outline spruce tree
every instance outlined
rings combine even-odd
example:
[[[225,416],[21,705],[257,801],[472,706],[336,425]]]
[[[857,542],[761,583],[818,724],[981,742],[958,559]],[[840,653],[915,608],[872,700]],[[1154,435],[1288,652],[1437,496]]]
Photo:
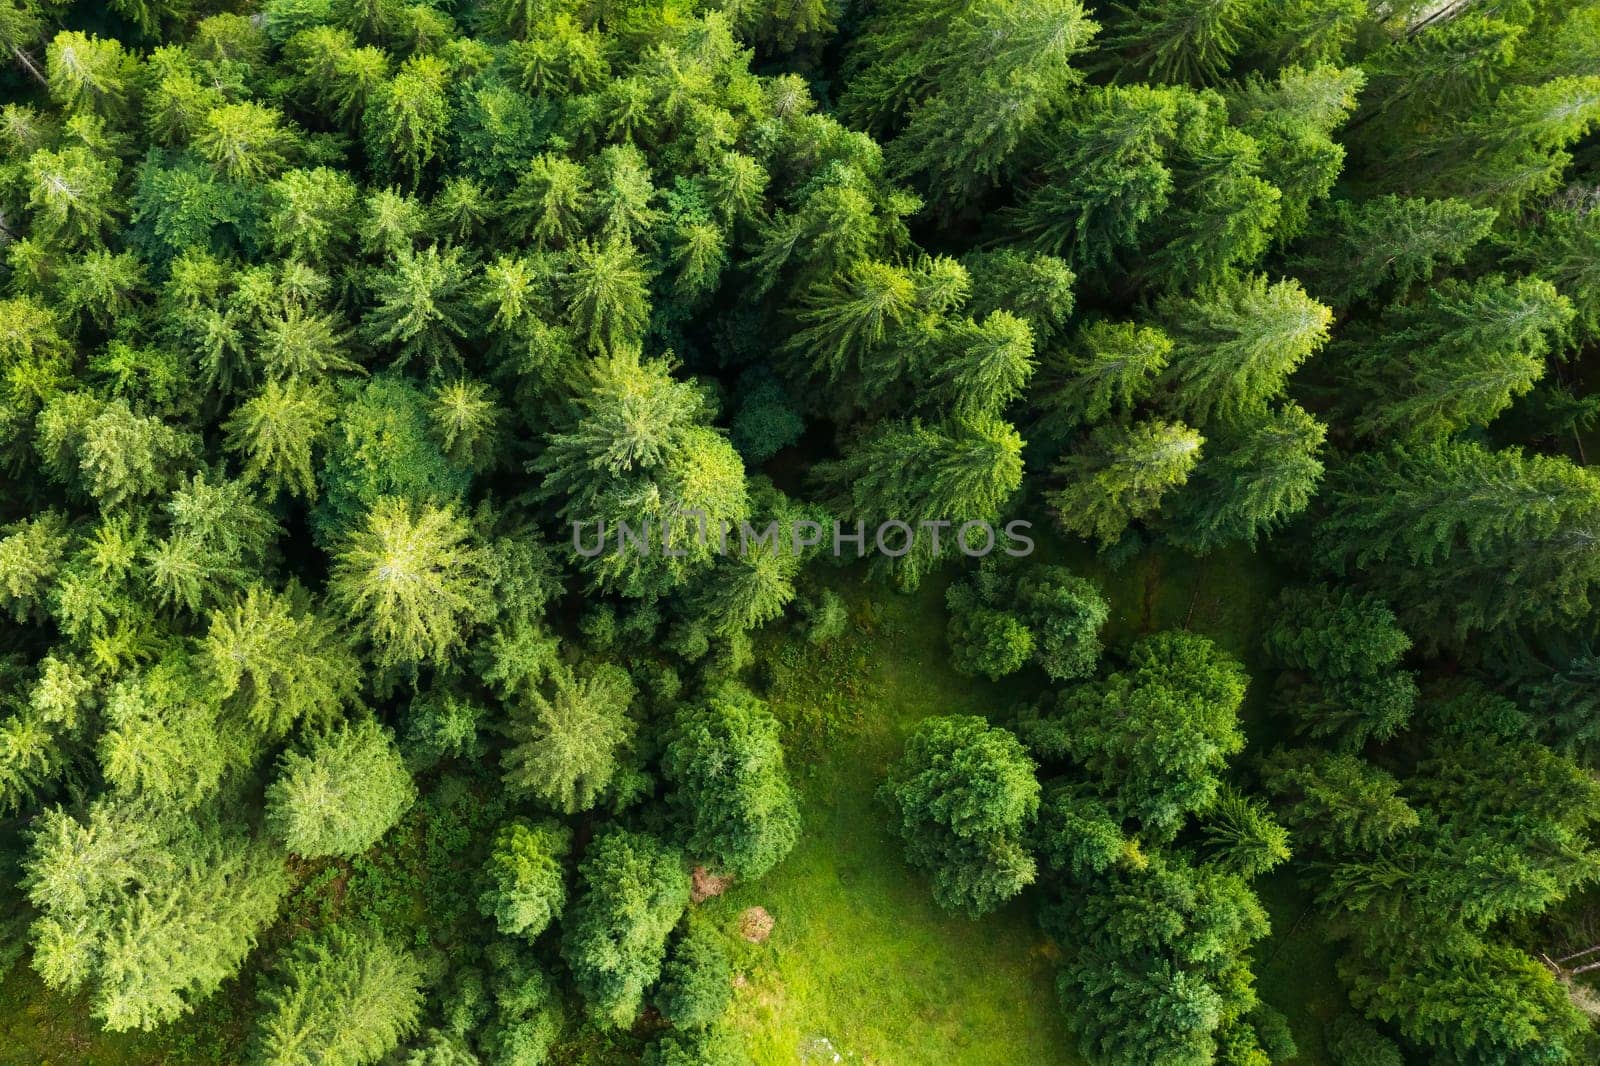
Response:
[[[1180,424],[1151,421],[1125,427],[1110,424],[1093,432],[1081,448],[1076,449],[1051,471],[1061,484],[1045,497],[1061,528],[1080,536],[1096,538],[1104,548],[1119,540],[1132,522],[1155,513],[1166,493],[1184,484],[1199,460],[1204,437]]]
[[[686,847],[694,857],[711,857],[718,867],[752,881],[764,875],[794,847],[800,833],[799,811],[784,768],[778,724],[764,702],[745,692],[728,689],[678,711],[663,754],[662,770],[671,788],[669,800],[688,828]]]
[[[380,935],[335,926],[323,935],[298,938],[275,967],[261,996],[263,1010],[252,1038],[252,1062],[265,1066],[287,1066],[315,1061],[333,1066],[366,1066],[379,1060],[415,1030],[422,1005],[422,973],[415,958]]]
[[[309,858],[331,855],[350,857],[365,851],[396,823],[415,800],[417,791],[389,732],[368,719],[351,726],[342,726],[314,738],[303,751],[287,751],[280,761],[277,776],[267,790],[266,806],[268,827],[290,852]]]

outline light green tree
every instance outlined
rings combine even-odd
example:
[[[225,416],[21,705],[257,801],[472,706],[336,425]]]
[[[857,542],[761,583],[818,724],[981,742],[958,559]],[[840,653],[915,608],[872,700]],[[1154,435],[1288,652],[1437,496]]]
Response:
[[[416,798],[416,789],[388,730],[368,719],[351,726],[342,725],[314,737],[303,751],[288,750],[279,761],[277,775],[266,792],[266,816],[268,828],[290,852],[309,858],[331,855],[349,858],[366,850],[397,823]]]
[[[289,594],[274,593],[254,584],[231,606],[212,610],[202,658],[224,701],[240,708],[252,725],[270,740],[285,736],[296,724],[325,727],[334,722],[342,709],[356,701],[361,687],[360,663],[331,624]]]
[[[259,1066],[298,1066],[312,1062],[335,1066],[367,1066],[378,1061],[415,1030],[422,1006],[422,973],[416,958],[378,934],[335,927],[322,935],[298,937],[271,973],[261,997],[263,1007],[252,1038],[250,1062]]]
[[[1297,282],[1287,281],[1271,284],[1261,275],[1234,278],[1199,291],[1194,297],[1168,297],[1158,306],[1163,325],[1173,343],[1162,382],[1172,390],[1168,402],[1174,413],[1203,425],[1213,418],[1229,422],[1260,410],[1268,400],[1280,395],[1290,374],[1327,341],[1333,312],[1308,296]]]
[[[1169,492],[1185,483],[1198,462],[1204,438],[1182,424],[1146,420],[1127,427],[1108,425],[1093,432],[1081,447],[1071,452],[1052,471],[1063,483],[1045,497],[1062,528],[1081,536],[1094,538],[1105,548],[1119,540],[1132,522],[1152,515]]]
[[[381,666],[407,666],[444,662],[463,641],[466,629],[485,606],[487,563],[482,550],[472,545],[468,524],[450,508],[426,504],[416,505],[396,497],[382,497],[373,505],[362,525],[348,534],[336,551],[329,581],[329,602],[356,631],[372,644],[374,658]]]
[[[562,813],[572,814],[592,808],[604,794],[618,770],[620,749],[631,738],[634,726],[628,712],[636,690],[630,678],[621,668],[607,664],[579,673],[560,665],[552,671],[547,687],[529,690],[525,702],[513,706],[508,727],[510,742],[501,755],[505,783],[514,793],[530,796]]]
[[[566,903],[566,889],[563,862],[571,847],[571,830],[552,821],[534,823],[518,818],[501,827],[496,834],[485,869],[488,885],[479,898],[479,908],[485,917],[492,918],[501,933],[533,940],[560,917]]]

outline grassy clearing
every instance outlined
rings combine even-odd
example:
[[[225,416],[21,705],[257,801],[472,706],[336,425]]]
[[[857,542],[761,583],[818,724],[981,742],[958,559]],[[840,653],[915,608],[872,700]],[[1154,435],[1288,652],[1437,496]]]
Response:
[[[222,990],[173,1026],[151,1033],[116,1034],[104,1032],[90,1013],[85,997],[69,998],[47,990],[25,961],[14,967],[0,984],[0,1066],[139,1066],[168,1063],[185,1066],[234,1066],[239,1062],[247,1021],[247,994],[241,990],[240,977],[226,983]]]
[[[913,723],[928,715],[995,711],[996,689],[954,675],[944,660],[942,583],[931,583],[915,596],[895,596],[870,585],[865,595],[842,584],[860,629],[823,654],[789,643],[772,649],[773,707],[795,735],[792,762],[803,792],[804,836],[796,851],[760,883],[739,888],[707,907],[730,929],[743,908],[760,904],[777,919],[771,938],[762,947],[739,946],[748,981],[736,998],[735,1019],[755,1060],[764,1066],[808,1061],[893,1064],[1077,1063],[1054,997],[1049,947],[1023,903],[976,923],[947,914],[934,906],[925,880],[905,866],[888,835],[873,793]]]

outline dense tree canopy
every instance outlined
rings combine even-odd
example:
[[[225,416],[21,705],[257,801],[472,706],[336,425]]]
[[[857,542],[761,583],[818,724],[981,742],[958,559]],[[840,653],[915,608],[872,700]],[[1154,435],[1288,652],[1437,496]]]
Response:
[[[146,1031],[164,1061],[521,1066],[573,1061],[740,1064],[792,927],[823,922],[773,905],[785,934],[746,946],[727,898],[762,900],[816,833],[891,834],[875,874],[926,881],[936,903],[982,922],[1041,917],[1070,1034],[1092,1066],[1260,1066],[1289,1059],[1561,1066],[1600,1059],[1592,1003],[1600,714],[1600,484],[1586,466],[1600,419],[1600,1],[1357,0],[628,0],[0,0],[0,974],[36,1059],[97,1055],[74,1026]],[[1316,1004],[1295,1004],[1282,960],[1313,939],[1333,945]],[[829,787],[879,788],[878,824],[841,825]],[[938,1056],[933,1029],[898,1033],[909,1059]],[[891,719],[876,682],[918,705]]]

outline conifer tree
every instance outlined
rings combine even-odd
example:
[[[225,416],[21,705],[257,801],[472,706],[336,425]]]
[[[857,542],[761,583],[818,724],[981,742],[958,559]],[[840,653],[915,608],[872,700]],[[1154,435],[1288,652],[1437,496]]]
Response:
[[[718,541],[716,530],[737,526],[749,513],[742,460],[725,438],[708,426],[706,395],[690,383],[674,379],[663,361],[641,359],[636,352],[622,352],[592,361],[574,418],[548,437],[545,451],[528,468],[542,476],[538,494],[555,502],[566,534],[589,546],[598,537],[602,549],[580,562],[598,586],[638,597],[656,597],[675,588],[711,566]],[[651,552],[617,549],[622,524],[654,543]]]
[[[217,684],[222,698],[241,708],[251,724],[269,739],[284,736],[298,723],[325,727],[335,719],[343,707],[355,701],[360,688],[360,663],[325,619],[295,603],[292,595],[276,594],[254,584],[230,607],[212,611],[203,649],[204,664]]]
[[[899,174],[921,176],[936,207],[948,213],[961,208],[992,187],[1006,161],[1036,133],[1049,111],[1082,77],[1069,64],[1088,44],[1097,27],[1076,0],[991,0],[968,6],[932,2],[885,10],[870,22],[858,45],[860,71],[845,100],[846,111],[887,116],[909,103],[910,120],[888,150]]]
[[[519,818],[502,826],[496,835],[485,870],[489,885],[479,898],[479,910],[493,920],[501,933],[534,940],[560,916],[566,902],[566,888],[562,863],[571,848],[571,830],[552,821],[533,823]]]
[[[382,665],[408,667],[423,663],[443,663],[463,639],[463,624],[469,624],[485,608],[487,561],[481,549],[472,545],[466,523],[451,509],[425,504],[418,506],[396,497],[382,497],[374,504],[361,527],[351,532],[337,549],[329,583],[329,600],[353,628],[372,644],[374,658]]]
[[[317,263],[336,258],[348,246],[355,224],[360,190],[349,174],[327,167],[286,171],[268,187],[266,195],[272,213],[267,228],[273,245],[284,254],[309,263]]]
[[[93,803],[82,821],[57,807],[41,815],[25,868],[24,888],[38,913],[31,930],[35,968],[48,986],[73,992],[88,988],[92,1012],[110,1031],[148,1030],[182,1016],[237,972],[289,887],[280,852],[250,840],[241,829],[218,820],[209,808],[186,814],[143,799],[100,799]]]
[[[751,881],[764,875],[794,848],[800,829],[798,808],[784,768],[778,725],[764,702],[746,692],[728,689],[678,711],[662,759],[662,771],[672,789],[668,799],[688,827],[686,847],[693,856],[711,857],[719,867]]]
[[[1023,393],[1034,367],[1032,332],[1026,322],[1007,311],[997,309],[979,323],[970,321],[954,324],[933,341],[929,358],[932,381],[931,393],[943,409],[951,411],[959,418],[1001,415],[1009,405]]]
[[[420,967],[412,955],[373,932],[358,932],[336,926],[320,936],[299,938],[279,962],[260,998],[264,1009],[253,1036],[252,1061],[263,1066],[293,1066],[315,1061],[333,1066],[366,1066],[379,1060],[415,1030],[422,1005]]]
[[[1545,357],[1573,319],[1573,307],[1548,283],[1538,279],[1511,280],[1489,275],[1470,286],[1449,282],[1432,288],[1424,302],[1403,307],[1379,325],[1380,336],[1362,337],[1356,372],[1374,399],[1355,423],[1363,431],[1377,436],[1419,438],[1443,436],[1468,427],[1487,425],[1519,396],[1526,394],[1545,371]]]
[[[259,392],[239,405],[224,425],[229,449],[243,457],[242,476],[247,483],[259,483],[270,498],[282,493],[315,500],[314,455],[329,437],[334,414],[333,398],[327,387],[291,379],[285,382],[267,381]]]
[[[1126,427],[1107,425],[1093,432],[1083,447],[1074,451],[1051,471],[1063,483],[1045,497],[1061,527],[1080,536],[1097,538],[1104,548],[1119,540],[1132,522],[1153,514],[1169,491],[1184,484],[1198,461],[1204,438],[1183,425],[1152,421]]]
[[[249,102],[218,106],[207,115],[196,138],[196,146],[201,155],[225,177],[234,181],[259,182],[281,171],[293,146],[293,135],[282,127],[282,116],[273,109]]]
[[[27,203],[38,236],[62,241],[74,246],[97,245],[102,234],[114,221],[120,207],[116,192],[118,169],[115,160],[105,158],[83,147],[70,146],[57,151],[41,150],[28,157],[26,168],[29,195]]]
[[[1114,867],[1082,889],[1065,891],[1043,917],[1046,929],[1059,938],[1088,946],[1066,965],[1059,980],[1070,1023],[1087,1058],[1106,1063],[1154,1062],[1197,1065],[1218,1060],[1219,1047],[1239,1043],[1243,1061],[1263,1061],[1254,1032],[1229,1033],[1256,1003],[1245,952],[1270,931],[1266,912],[1240,876],[1208,865],[1192,866],[1157,856],[1141,866]]]
[[[342,726],[314,738],[304,751],[287,751],[279,762],[278,774],[267,790],[267,825],[290,852],[309,858],[327,855],[350,857],[366,850],[396,823],[415,800],[416,790],[389,732],[368,719],[353,726]]]
[[[1035,879],[1035,862],[1024,846],[1027,829],[1038,812],[1040,789],[1034,765],[1015,736],[972,715],[927,718],[910,734],[903,757],[892,767],[880,793],[892,810],[891,831],[904,843],[908,862],[932,874],[934,897],[943,906],[975,917],[997,908]]]
[[[511,744],[501,753],[505,784],[515,793],[531,796],[560,813],[571,814],[590,809],[598,803],[618,771],[620,750],[635,729],[628,713],[636,688],[623,669],[608,664],[580,673],[560,665],[551,672],[548,687],[529,691],[524,704],[513,707],[508,731]]]
[[[1099,681],[1062,691],[1051,714],[1028,729],[1026,738],[1035,753],[1046,760],[1069,758],[1107,801],[1115,816],[1136,820],[1148,840],[1172,840],[1188,815],[1206,810],[1217,796],[1226,759],[1242,750],[1244,742],[1237,717],[1247,683],[1242,666],[1203,636],[1172,630],[1141,639],[1127,652],[1128,668]]]
[[[821,464],[816,471],[817,480],[830,487],[837,512],[875,532],[880,523],[897,520],[910,528],[899,540],[885,540],[891,551],[886,563],[905,587],[914,587],[940,557],[950,553],[961,527],[969,522],[995,521],[1001,507],[1020,484],[1022,475],[1021,438],[1011,425],[990,416],[935,428],[915,422],[887,424],[835,462]],[[949,523],[947,536],[936,542],[938,527],[929,523]]]
[[[375,275],[373,282],[376,305],[362,322],[363,333],[373,344],[394,350],[397,365],[419,357],[426,360],[431,369],[458,362],[457,342],[468,332],[469,288],[468,270],[460,249],[430,246],[420,253],[403,250],[388,269]]]
[[[1303,280],[1317,297],[1336,307],[1344,307],[1387,287],[1404,294],[1414,283],[1430,281],[1440,267],[1461,265],[1469,251],[1488,235],[1496,216],[1492,210],[1478,209],[1460,200],[1431,200],[1390,195],[1357,203],[1339,200],[1314,217],[1309,237],[1296,246],[1291,262],[1295,275]]]
[[[1173,177],[1165,158],[1176,132],[1179,96],[1174,90],[1139,85],[1095,87],[1070,106],[1066,117],[1049,135],[1046,167],[1027,185],[1017,204],[1003,213],[1006,229],[1037,249],[1063,256],[1080,272],[1111,264],[1137,247],[1148,223],[1165,210],[1173,189]]]
[[[1152,80],[1179,83],[1215,83],[1221,79],[1236,56],[1246,47],[1256,29],[1257,5],[1250,0],[1153,0],[1130,7],[1117,5],[1117,19],[1111,24],[1101,48],[1119,57],[1129,74],[1143,74]]]
[[[1399,794],[1400,784],[1392,775],[1349,753],[1332,753],[1307,749],[1274,752],[1264,764],[1263,781],[1267,790],[1278,797],[1280,812],[1297,839],[1333,855],[1356,849],[1371,851],[1419,827],[1419,814]]]
[[[1186,487],[1175,500],[1171,512],[1171,535],[1177,542],[1202,553],[1228,543],[1242,541],[1252,545],[1307,508],[1323,475],[1323,464],[1319,457],[1327,429],[1299,406],[1291,403],[1275,410],[1237,432],[1214,435]]]
[[[573,250],[571,274],[567,284],[567,313],[575,330],[585,337],[591,350],[616,356],[634,348],[642,338],[648,318],[647,288],[649,279],[636,250],[624,240],[615,239],[597,245],[585,241]]]
[[[1171,351],[1172,341],[1158,329],[1135,324],[1100,321],[1082,328],[1067,345],[1046,355],[1032,390],[1041,430],[1060,439],[1078,428],[1098,425],[1110,416],[1125,416],[1150,395]]]
[[[1591,553],[1580,549],[1592,540],[1600,508],[1600,487],[1588,471],[1561,459],[1464,443],[1435,443],[1360,455],[1330,476],[1327,513],[1315,529],[1318,560],[1335,573],[1351,575],[1360,584],[1392,596],[1407,631],[1432,642],[1458,642],[1474,632],[1557,624],[1586,612],[1597,580]]]
[[[92,115],[110,121],[121,119],[132,106],[138,60],[124,49],[120,42],[75,31],[62,31],[52,39],[46,51],[46,66],[50,97],[71,113]]]
[[[1230,421],[1260,410],[1266,402],[1280,394],[1290,374],[1328,340],[1332,312],[1308,296],[1296,281],[1269,284],[1265,277],[1254,275],[1233,279],[1204,289],[1192,297],[1168,297],[1158,306],[1165,329],[1173,344],[1163,380],[1173,391],[1168,403],[1174,412],[1204,425],[1210,419]]]
[[[412,189],[424,185],[429,165],[441,154],[451,118],[449,94],[450,72],[446,63],[436,56],[419,55],[409,58],[391,79],[366,91],[370,93],[362,114],[363,135],[367,153],[377,169]]]
[[[680,855],[649,835],[612,827],[601,834],[590,846],[579,868],[580,891],[563,922],[562,952],[592,1018],[621,1028],[631,1024],[640,1010],[646,989],[659,977],[669,935],[689,903],[689,879]]]

